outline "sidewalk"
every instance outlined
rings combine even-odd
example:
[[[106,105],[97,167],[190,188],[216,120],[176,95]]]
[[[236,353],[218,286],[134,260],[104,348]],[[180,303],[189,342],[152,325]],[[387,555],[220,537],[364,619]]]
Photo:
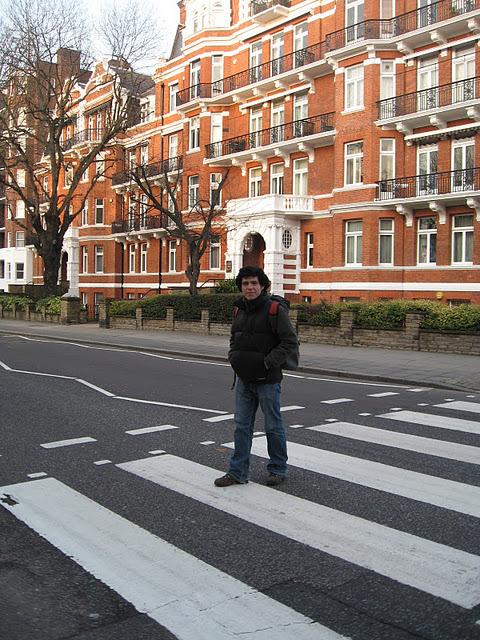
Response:
[[[329,345],[305,343],[301,345],[301,371],[331,376],[336,376],[441,388],[480,392],[480,357],[450,354],[333,346]],[[60,325],[0,319],[0,334],[18,334],[33,337],[46,337],[64,341],[69,341],[159,352],[169,355],[186,355],[198,358],[206,358],[225,361],[228,349],[228,337],[203,335],[184,332],[156,331],[150,330],[140,331],[113,329],[100,329],[97,324],[71,325]]]

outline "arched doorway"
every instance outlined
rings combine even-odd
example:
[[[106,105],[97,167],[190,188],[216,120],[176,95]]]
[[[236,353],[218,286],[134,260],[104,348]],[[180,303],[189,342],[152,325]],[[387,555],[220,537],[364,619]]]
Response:
[[[244,239],[243,254],[243,266],[257,266],[263,269],[264,265],[264,253],[266,246],[263,237],[257,233],[251,233]]]

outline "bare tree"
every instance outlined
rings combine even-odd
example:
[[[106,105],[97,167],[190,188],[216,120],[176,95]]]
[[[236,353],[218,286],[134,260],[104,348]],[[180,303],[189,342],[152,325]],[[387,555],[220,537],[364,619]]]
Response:
[[[189,293],[195,296],[198,292],[198,283],[201,271],[201,259],[208,248],[213,235],[218,235],[215,226],[219,225],[223,217],[221,203],[222,191],[228,179],[228,169],[219,175],[220,179],[217,183],[211,186],[209,198],[196,198],[194,203],[188,194],[188,205],[182,208],[182,200],[179,190],[181,176],[177,157],[150,164],[136,167],[127,172],[129,180],[136,185],[138,196],[131,196],[132,202],[140,202],[140,195],[148,196],[148,210],[158,212],[155,222],[155,228],[163,229],[171,237],[183,242],[188,252],[188,262],[185,274],[189,282]],[[157,174],[157,179],[151,179],[153,174]],[[162,176],[159,185],[158,176]],[[148,217],[143,223],[148,223]]]
[[[124,58],[115,57],[94,68],[94,58],[88,46],[88,25],[76,0],[15,0],[5,12],[0,30],[4,35],[0,58],[0,167],[0,187],[6,187],[10,199],[24,203],[25,216],[20,218],[12,208],[10,217],[29,234],[29,240],[43,260],[44,282],[47,294],[56,292],[64,236],[75,218],[79,215],[91,190],[112,165],[114,140],[138,115],[138,98],[153,82],[150,77],[136,73]],[[139,41],[135,29],[129,26],[128,36],[134,50]],[[90,121],[84,113],[93,102],[98,110]],[[95,172],[91,172],[88,181],[79,188],[82,178],[91,165],[95,165]],[[122,45],[127,52],[127,37]]]

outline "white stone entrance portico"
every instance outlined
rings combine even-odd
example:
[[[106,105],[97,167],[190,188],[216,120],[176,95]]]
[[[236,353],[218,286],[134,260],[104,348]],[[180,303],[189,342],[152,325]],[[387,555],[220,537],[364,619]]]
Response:
[[[71,296],[79,297],[79,256],[80,252],[79,243],[79,232],[78,228],[70,226],[64,237],[63,248],[63,252],[68,254],[67,271],[67,279],[69,282],[69,288],[68,295]]]
[[[227,231],[227,245],[226,260],[232,262],[232,272],[234,276],[243,265],[245,239],[252,234],[260,234],[265,241],[264,262],[264,270],[272,283],[271,291],[276,294],[299,293],[301,258],[300,220],[312,217],[313,210],[313,198],[308,196],[278,195],[266,195],[250,198],[232,200],[227,203],[226,223]]]

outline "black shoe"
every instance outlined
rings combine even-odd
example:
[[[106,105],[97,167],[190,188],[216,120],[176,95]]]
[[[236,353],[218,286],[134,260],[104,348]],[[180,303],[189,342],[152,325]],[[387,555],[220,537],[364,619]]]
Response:
[[[215,486],[220,487],[226,487],[238,484],[244,484],[228,474],[225,474],[225,475],[219,478],[215,479],[214,484]]]
[[[284,475],[279,475],[270,473],[266,480],[266,485],[272,487],[277,486],[284,482],[286,478],[285,477]]]

